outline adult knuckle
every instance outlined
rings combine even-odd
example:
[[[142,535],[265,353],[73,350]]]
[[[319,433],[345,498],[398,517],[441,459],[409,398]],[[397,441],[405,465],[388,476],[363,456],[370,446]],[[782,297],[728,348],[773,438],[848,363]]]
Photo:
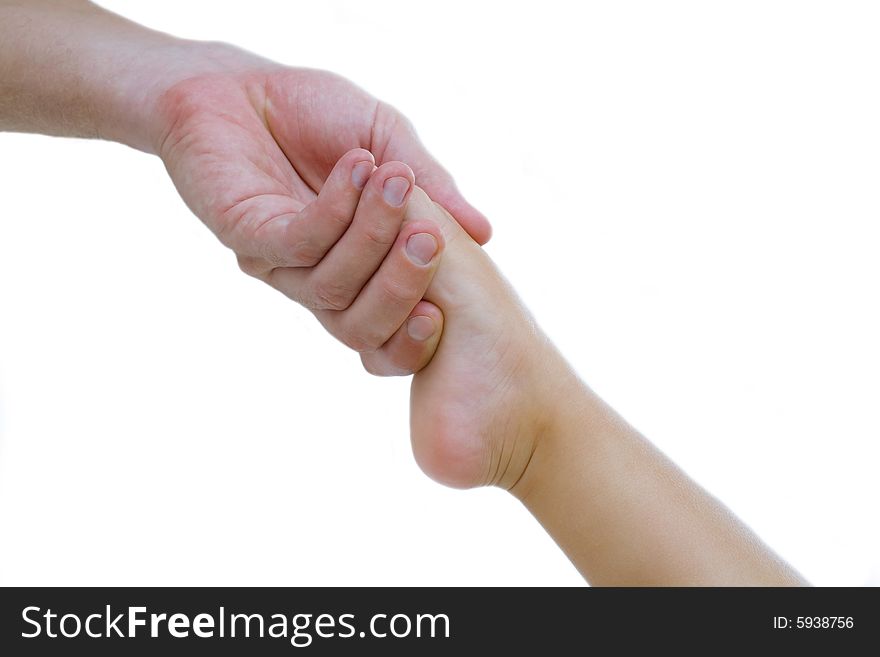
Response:
[[[409,304],[417,300],[420,296],[412,283],[403,281],[392,280],[388,280],[382,283],[381,292],[384,302],[395,306]]]
[[[345,229],[350,225],[352,217],[346,208],[336,205],[330,205],[323,214],[324,223],[335,224],[338,228]]]
[[[369,245],[381,247],[386,250],[392,246],[397,236],[397,230],[381,223],[376,223],[365,226],[364,230],[364,236]]]
[[[260,256],[275,267],[311,267],[318,263],[325,255],[326,249],[316,240],[315,236],[302,221],[301,216],[296,216],[284,231],[267,232],[271,222],[264,222],[253,233],[254,239],[260,246]]]
[[[292,244],[289,250],[290,258],[295,266],[307,267],[311,267],[317,264],[324,256],[324,250],[310,238],[306,238]]]
[[[280,256],[277,249],[277,245],[267,241],[265,242],[258,242],[258,248],[257,250],[259,257],[274,267],[284,266],[283,260]]]
[[[312,291],[315,308],[338,311],[347,309],[351,304],[353,295],[347,288],[331,281],[321,281],[314,284]]]

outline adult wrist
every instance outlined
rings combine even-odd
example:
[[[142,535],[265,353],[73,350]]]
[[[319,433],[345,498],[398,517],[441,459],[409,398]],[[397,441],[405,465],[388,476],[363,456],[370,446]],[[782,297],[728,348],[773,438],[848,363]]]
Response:
[[[189,79],[212,74],[233,74],[249,67],[268,66],[269,62],[225,43],[192,41],[157,34],[158,38],[154,38],[134,49],[118,67],[118,76],[109,86],[107,93],[107,111],[101,131],[101,136],[149,153],[158,154],[163,137],[168,131],[171,118],[163,106],[163,98],[175,86]]]

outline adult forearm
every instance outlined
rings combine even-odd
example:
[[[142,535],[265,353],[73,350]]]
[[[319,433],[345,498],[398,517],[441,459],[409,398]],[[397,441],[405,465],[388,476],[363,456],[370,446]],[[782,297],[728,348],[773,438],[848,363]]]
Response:
[[[565,392],[556,395],[554,419],[539,442],[523,480],[515,492],[556,540],[589,582],[601,585],[797,585],[806,583],[726,508],[694,482],[572,375],[561,375],[557,381],[566,381]]]
[[[0,130],[43,133],[50,135],[111,139],[147,151],[153,151],[161,128],[156,112],[156,103],[162,92],[175,82],[194,74],[221,68],[227,47],[181,40],[140,26],[84,0],[0,0]]]

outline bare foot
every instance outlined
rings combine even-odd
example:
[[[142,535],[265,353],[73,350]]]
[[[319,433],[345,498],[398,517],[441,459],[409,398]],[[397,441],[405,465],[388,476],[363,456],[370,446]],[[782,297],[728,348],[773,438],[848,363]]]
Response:
[[[543,425],[547,383],[547,369],[565,363],[537,328],[531,316],[483,250],[464,232],[446,211],[431,201],[420,188],[414,190],[408,207],[407,220],[436,220],[444,233],[447,248],[434,278],[424,297],[442,309],[445,323],[440,344],[430,364],[414,376],[411,392],[411,436],[415,458],[425,473],[442,484],[463,488],[493,484],[510,490],[518,482],[531,458]]]

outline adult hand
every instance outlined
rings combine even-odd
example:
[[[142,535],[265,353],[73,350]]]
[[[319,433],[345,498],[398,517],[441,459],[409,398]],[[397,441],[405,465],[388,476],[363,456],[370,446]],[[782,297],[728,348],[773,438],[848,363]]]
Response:
[[[236,252],[241,268],[312,310],[329,332],[362,354],[366,368],[375,374],[408,374],[428,363],[439,339],[443,315],[429,303],[418,304],[431,279],[442,248],[442,234],[431,221],[402,226],[407,198],[415,182],[445,206],[479,244],[489,240],[489,221],[462,198],[449,174],[427,153],[409,122],[398,112],[339,76],[323,71],[282,67],[229,47],[211,44],[200,47],[213,49],[214,69],[183,79],[162,92],[157,109],[161,125],[155,145],[182,197],[223,243]]]
[[[438,340],[440,311],[424,302],[417,306],[444,246],[432,222],[401,227],[408,194],[415,180],[448,209],[477,242],[485,243],[491,230],[485,218],[462,199],[449,176],[423,148],[409,123],[399,113],[341,78],[326,72],[284,67],[223,44],[186,41],[141,27],[84,0],[0,0],[0,129],[113,139],[161,156],[186,203],[237,254],[242,268],[312,309],[330,332],[363,353],[368,370],[383,374],[412,372],[427,362]]]

